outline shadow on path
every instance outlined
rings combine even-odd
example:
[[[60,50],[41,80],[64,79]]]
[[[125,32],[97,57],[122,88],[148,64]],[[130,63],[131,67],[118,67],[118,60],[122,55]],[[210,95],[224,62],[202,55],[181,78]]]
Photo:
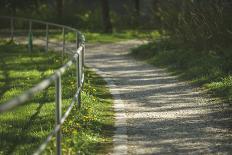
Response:
[[[208,153],[213,154],[232,154],[232,112],[231,108],[225,104],[217,102],[214,98],[210,98],[205,95],[186,83],[177,80],[177,77],[169,75],[165,69],[156,68],[141,62],[136,61],[127,56],[129,49],[142,43],[138,41],[128,41],[128,42],[112,44],[106,44],[95,46],[87,46],[86,59],[86,63],[91,67],[96,68],[102,72],[104,77],[112,80],[118,86],[110,89],[116,89],[119,93],[113,95],[119,95],[124,103],[127,114],[127,118],[128,152],[130,154],[187,154],[191,153],[202,154]]]

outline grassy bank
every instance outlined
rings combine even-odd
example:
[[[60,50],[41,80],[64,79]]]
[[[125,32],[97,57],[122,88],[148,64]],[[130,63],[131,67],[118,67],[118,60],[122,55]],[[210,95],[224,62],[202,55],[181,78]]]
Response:
[[[153,65],[161,67],[166,67],[174,74],[185,80],[187,80],[194,84],[198,85],[212,93],[213,95],[218,96],[228,101],[232,101],[232,86],[231,61],[229,58],[218,54],[217,51],[203,52],[205,51],[197,51],[193,49],[186,48],[178,45],[172,41],[166,39],[164,40],[158,40],[141,46],[137,48],[133,49],[131,54],[137,59],[144,60]]]
[[[113,121],[113,111],[112,107],[111,96],[102,79],[94,73],[87,70],[86,73],[86,81],[82,97],[82,105],[81,109],[75,107],[62,128],[63,134],[63,152],[67,153],[68,152],[74,153],[79,152],[82,154],[95,154],[106,151],[105,148],[110,149],[112,145]],[[54,103],[54,85],[51,85],[49,88],[42,92],[37,94],[32,100],[25,105],[14,110],[0,115],[0,154],[31,154],[41,143],[45,139],[47,135],[54,127],[55,119],[54,112],[55,108]],[[52,52],[44,53],[44,49],[34,48],[33,53],[29,53],[26,46],[9,43],[1,42],[0,47],[1,58],[0,59],[0,104],[2,104],[12,97],[18,95],[22,92],[50,75],[61,66],[61,59],[59,54]],[[62,103],[63,101],[62,112],[64,113],[70,103],[76,89],[75,72],[75,67],[71,68],[62,76],[63,94]],[[49,146],[46,151],[49,152],[54,152],[54,141],[49,144]]]
[[[112,106],[112,97],[108,90],[105,86],[106,84],[104,80],[93,72],[87,70],[86,74],[86,82],[84,87],[84,91],[82,95],[82,107],[79,112],[77,108],[71,112],[71,116],[65,123],[63,130],[65,136],[64,147],[65,153],[75,154],[78,152],[82,154],[106,154],[112,151],[112,141],[114,126],[113,128],[114,122],[114,112]]]

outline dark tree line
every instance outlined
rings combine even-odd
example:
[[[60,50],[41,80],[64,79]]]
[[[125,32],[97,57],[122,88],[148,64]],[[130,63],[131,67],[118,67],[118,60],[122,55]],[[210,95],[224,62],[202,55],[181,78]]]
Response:
[[[165,32],[172,36],[184,41],[188,44],[196,44],[204,42],[201,48],[206,47],[218,38],[221,38],[222,42],[225,43],[231,35],[226,35],[231,33],[231,4],[231,0],[154,0],[152,1],[130,0],[130,5],[128,6],[128,13],[123,16],[127,18],[122,18],[120,12],[113,12],[115,2],[108,0],[87,0],[96,6],[93,8],[89,9],[87,5],[82,5],[87,2],[84,0],[70,0],[68,1],[62,0],[0,0],[0,12],[5,11],[5,15],[23,16],[36,18],[43,14],[46,20],[51,20],[61,22],[62,24],[77,23],[76,26],[82,25],[86,27],[88,25],[82,23],[89,22],[90,27],[95,27],[98,29],[102,28],[102,32],[111,33],[116,26],[120,24],[128,24],[130,28],[143,28],[151,22],[151,28],[163,30],[160,32]],[[143,5],[148,2],[153,9],[154,14],[148,13],[145,15],[152,17],[152,20],[148,19],[143,19],[144,11]],[[66,3],[71,3],[75,4],[72,14],[66,14],[69,9],[64,7],[68,4]],[[117,2],[118,7],[123,8],[127,1]],[[38,10],[42,5],[47,5],[47,10]],[[24,14],[22,13],[28,10],[28,12]],[[27,13],[31,11],[33,13]]]
[[[217,51],[220,51],[226,47],[231,47],[232,35],[232,1],[228,0],[203,0],[205,1],[197,0],[154,0],[155,19],[158,21],[159,29],[166,33],[174,40],[181,42],[182,45],[189,46],[198,50],[199,51],[209,51],[209,49],[217,49]]]
[[[57,12],[56,10],[58,17],[62,18],[63,17],[64,5],[64,0],[56,0],[56,5],[57,9],[56,7]]]
[[[15,0],[1,0],[0,3],[0,8],[4,9],[2,8],[4,8],[8,10],[9,10],[11,16],[12,15],[16,15],[17,8],[18,9],[32,8],[36,8],[38,5],[38,0],[21,0],[23,1]]]
[[[87,25],[80,22],[88,22],[88,20],[82,20],[86,17],[80,17],[85,16],[86,12],[91,16],[90,19],[96,19],[91,24],[89,20],[89,25],[95,25],[89,27],[95,27],[99,28],[98,23],[101,24],[102,31],[106,33],[112,33],[113,29],[118,23],[113,22],[115,17],[116,17],[118,21],[123,20],[119,24],[123,25],[131,23],[133,28],[139,26],[139,22],[140,12],[141,12],[140,7],[142,3],[140,0],[132,0],[129,2],[133,4],[128,7],[132,10],[126,10],[131,13],[125,18],[121,18],[120,12],[114,12],[118,14],[118,17],[112,16],[112,11],[115,7],[113,1],[107,0],[96,0],[88,1],[95,5],[95,8],[90,9],[89,7],[83,4],[88,3],[84,0],[72,0],[68,1],[62,0],[5,0],[0,0],[0,13],[4,15],[23,16],[31,18],[36,18],[46,20],[51,20],[54,22],[59,22],[63,24],[67,24],[76,22],[80,25]],[[75,4],[77,9],[72,9],[73,13],[67,16],[67,12],[69,12],[68,3],[72,3]],[[123,2],[117,2],[118,6],[123,9],[124,5],[130,3],[122,1]],[[101,11],[98,13],[98,9]],[[73,17],[77,14],[78,16]],[[98,22],[95,21],[98,19]],[[70,21],[73,20],[73,22]],[[70,6],[73,7],[75,6]]]
[[[216,67],[223,71],[223,74],[230,74],[232,65],[232,21],[232,1],[228,0],[156,0],[153,5],[154,7],[154,18],[155,28],[159,30],[162,36],[166,36],[163,40],[164,48],[182,51],[179,59],[177,64],[182,65],[185,60],[181,59],[187,56],[191,57],[195,57],[196,61],[204,57],[213,58],[218,60],[223,60],[221,64]],[[211,75],[210,68],[206,68],[205,72],[209,71]],[[207,60],[205,63],[208,64]]]
[[[109,2],[108,0],[101,0],[102,16],[103,26],[104,30],[102,30],[106,33],[112,33],[112,25],[110,17],[110,13]]]
[[[109,0],[101,0],[102,15],[102,19],[104,31],[106,33],[112,33],[113,29],[112,31],[112,25],[110,15]],[[134,0],[135,16],[136,20],[135,18],[135,23],[134,23],[137,27],[139,23],[140,9],[140,0]]]

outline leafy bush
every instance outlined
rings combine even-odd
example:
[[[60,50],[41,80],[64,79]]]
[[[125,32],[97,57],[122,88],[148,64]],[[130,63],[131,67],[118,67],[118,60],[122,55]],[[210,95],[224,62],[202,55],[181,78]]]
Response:
[[[231,48],[232,35],[232,21],[231,17],[232,11],[232,3],[226,0],[213,0],[209,1],[189,0],[180,0],[176,1],[172,0],[159,0],[155,2],[154,9],[155,14],[156,18],[160,23],[160,31],[164,32],[170,37],[174,40],[178,41],[180,46],[188,47],[196,49],[195,52],[203,52],[207,54],[210,50],[215,50],[220,54],[224,55],[224,48]]]

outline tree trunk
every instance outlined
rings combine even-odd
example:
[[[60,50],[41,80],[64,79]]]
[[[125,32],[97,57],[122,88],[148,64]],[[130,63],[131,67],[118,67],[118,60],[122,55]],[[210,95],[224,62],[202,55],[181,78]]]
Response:
[[[136,17],[139,17],[140,15],[140,0],[135,0],[135,9]]]
[[[112,24],[110,20],[109,9],[109,4],[108,0],[101,0],[102,14],[103,30],[105,33],[112,33]]]
[[[12,16],[16,16],[16,12],[17,8],[16,6],[18,5],[14,3],[16,2],[13,2],[12,5],[11,10],[11,14]]]
[[[63,11],[64,1],[62,0],[56,0],[57,12],[57,14],[58,18],[62,18],[63,16]]]
[[[134,26],[137,27],[139,26],[139,22],[140,18],[139,20],[140,16],[140,0],[134,0],[134,8],[135,6],[134,10],[135,8],[134,12],[135,10],[134,22]]]

